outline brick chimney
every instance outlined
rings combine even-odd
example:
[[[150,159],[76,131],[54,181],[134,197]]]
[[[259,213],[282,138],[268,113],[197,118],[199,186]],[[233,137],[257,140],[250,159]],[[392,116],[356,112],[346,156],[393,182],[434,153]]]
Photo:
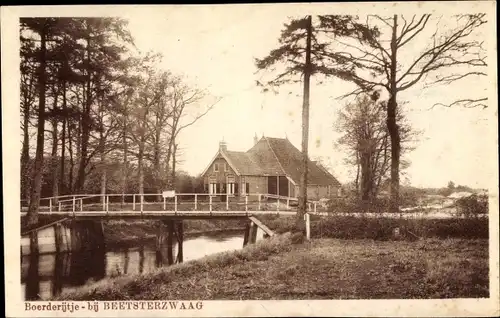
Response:
[[[224,141],[220,141],[219,146],[219,150],[225,152],[227,151],[227,143]]]
[[[254,145],[258,143],[258,138],[256,134],[254,136]]]

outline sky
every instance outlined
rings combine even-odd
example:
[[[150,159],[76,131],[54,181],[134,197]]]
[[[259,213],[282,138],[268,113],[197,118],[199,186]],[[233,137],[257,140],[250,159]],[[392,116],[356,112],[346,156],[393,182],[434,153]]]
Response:
[[[287,15],[265,8],[250,10],[244,7],[223,8],[215,7],[211,10],[184,9],[168,10],[156,10],[146,17],[130,12],[122,17],[129,19],[129,27],[138,50],[160,52],[164,57],[162,67],[183,76],[188,83],[206,90],[213,96],[221,98],[213,110],[195,124],[183,131],[180,137],[180,146],[183,152],[181,169],[195,175],[202,172],[216,153],[220,141],[224,140],[232,151],[245,151],[253,145],[254,135],[287,138],[299,149],[301,145],[301,118],[302,88],[298,86],[282,90],[276,95],[262,92],[254,83],[259,77],[253,58],[262,57],[278,44],[277,40],[284,23],[288,20]],[[474,109],[430,107],[438,102],[446,102],[463,93],[486,89],[486,85],[476,80],[426,89],[417,86],[399,96],[408,103],[404,105],[409,120],[414,128],[422,132],[415,149],[408,157],[411,163],[402,180],[407,184],[424,187],[443,187],[450,181],[475,187],[486,187],[491,177],[490,165],[484,163],[491,153],[491,138],[486,138],[496,131],[496,104],[486,110],[479,108]],[[354,88],[350,84],[337,80],[329,80],[321,85],[313,81],[311,89],[310,132],[310,154],[312,158],[321,157],[332,173],[342,182],[352,181],[352,169],[344,164],[345,152],[333,146],[340,134],[333,129],[337,112],[345,103],[334,98]]]
[[[464,1],[459,7],[437,2],[421,2],[417,4],[406,3],[390,4],[357,3],[324,5],[320,4],[177,6],[109,6],[55,7],[9,8],[13,12],[25,12],[24,16],[115,16],[127,19],[137,50],[144,52],[152,51],[164,55],[161,67],[183,77],[190,85],[208,91],[210,96],[200,107],[206,107],[216,98],[221,98],[212,111],[181,133],[179,142],[182,153],[180,168],[193,175],[201,173],[216,153],[220,141],[224,140],[231,151],[245,151],[253,145],[254,135],[287,138],[300,150],[301,144],[301,119],[302,89],[300,85],[283,89],[277,94],[264,93],[254,83],[260,78],[253,60],[264,56],[277,45],[280,32],[290,16],[331,13],[348,14],[366,12],[390,15],[390,9],[399,14],[432,13],[434,17],[444,16],[443,21],[453,25],[452,14],[491,11],[495,7],[485,2],[474,2],[466,6]],[[412,127],[422,132],[415,149],[408,157],[411,163],[401,179],[404,183],[419,187],[444,187],[449,182],[484,188],[497,187],[498,174],[497,109],[495,44],[495,15],[489,15],[487,27],[479,33],[478,40],[485,41],[491,67],[488,77],[459,82],[455,84],[424,89],[419,85],[401,93],[398,98]],[[353,85],[333,78],[320,84],[313,78],[311,91],[309,154],[313,158],[319,158],[342,183],[353,181],[353,168],[345,165],[346,153],[333,144],[341,134],[333,128],[338,112],[346,103],[335,98],[354,89]],[[475,109],[430,107],[439,102],[449,102],[461,97],[478,96],[479,93],[492,97],[489,109]],[[400,54],[399,63],[411,63],[415,53],[426,47],[431,31],[423,34]],[[17,20],[13,18],[3,21],[17,31]],[[17,58],[17,51],[12,49],[12,58]]]

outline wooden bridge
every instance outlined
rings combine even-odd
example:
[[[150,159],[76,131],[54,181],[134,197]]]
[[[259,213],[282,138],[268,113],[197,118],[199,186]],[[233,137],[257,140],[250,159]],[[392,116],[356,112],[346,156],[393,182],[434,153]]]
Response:
[[[236,218],[241,217],[246,218],[261,215],[296,215],[298,203],[296,198],[267,194],[251,194],[244,196],[238,196],[226,194],[173,193],[155,194],[82,194],[43,198],[40,201],[39,215],[45,215],[62,216],[78,218],[115,218],[119,219],[130,218],[148,219],[173,217],[181,219],[192,218]],[[320,213],[317,202],[308,202],[307,212],[314,214]],[[21,216],[26,215],[28,208],[26,202],[21,201]]]
[[[37,238],[42,230],[48,227],[53,227],[55,242],[62,242],[60,224],[64,222],[72,222],[73,226],[71,237],[71,251],[80,250],[88,245],[95,246],[102,246],[104,235],[101,221],[111,219],[156,219],[161,221],[159,231],[157,235],[157,249],[167,240],[169,265],[173,260],[173,237],[177,238],[178,250],[177,260],[182,261],[183,229],[183,220],[190,219],[248,219],[244,235],[244,245],[255,243],[258,228],[264,233],[264,237],[274,235],[273,231],[256,218],[260,215],[296,215],[298,203],[296,198],[265,194],[254,194],[243,196],[237,196],[226,194],[209,194],[165,192],[161,194],[82,194],[43,198],[40,200],[39,215],[61,217],[58,221],[49,224],[25,231],[22,235],[30,238],[30,250],[38,254]],[[305,216],[307,236],[309,239],[309,214],[321,214],[317,210],[318,204],[314,202],[308,202],[308,212]],[[28,207],[26,202],[21,201],[21,216],[26,216]]]

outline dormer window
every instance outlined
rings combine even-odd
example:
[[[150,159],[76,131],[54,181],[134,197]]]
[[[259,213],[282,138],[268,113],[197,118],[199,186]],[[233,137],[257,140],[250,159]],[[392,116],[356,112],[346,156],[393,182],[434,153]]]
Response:
[[[214,165],[214,172],[218,172],[219,170],[219,165],[220,164],[216,163]]]

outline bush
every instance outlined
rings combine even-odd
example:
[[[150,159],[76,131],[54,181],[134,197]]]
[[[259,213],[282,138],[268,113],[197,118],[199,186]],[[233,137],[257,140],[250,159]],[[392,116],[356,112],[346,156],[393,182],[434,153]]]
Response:
[[[473,194],[473,195],[466,197],[461,198],[457,200],[455,204],[456,206],[458,216],[462,216],[467,218],[476,217],[482,214],[488,214],[488,197],[485,195],[479,195]]]
[[[400,228],[400,235],[399,239],[412,240],[419,238],[457,238],[476,239],[480,238],[487,239],[489,236],[489,223],[487,218],[463,219],[465,218],[441,219],[405,219],[381,217],[374,218],[353,216],[337,216],[333,215],[327,217],[311,216],[311,237],[316,238],[361,239],[388,240],[395,239],[393,232],[395,228]],[[261,216],[261,221],[274,231],[278,233],[293,232],[295,224],[295,217],[273,216]]]

